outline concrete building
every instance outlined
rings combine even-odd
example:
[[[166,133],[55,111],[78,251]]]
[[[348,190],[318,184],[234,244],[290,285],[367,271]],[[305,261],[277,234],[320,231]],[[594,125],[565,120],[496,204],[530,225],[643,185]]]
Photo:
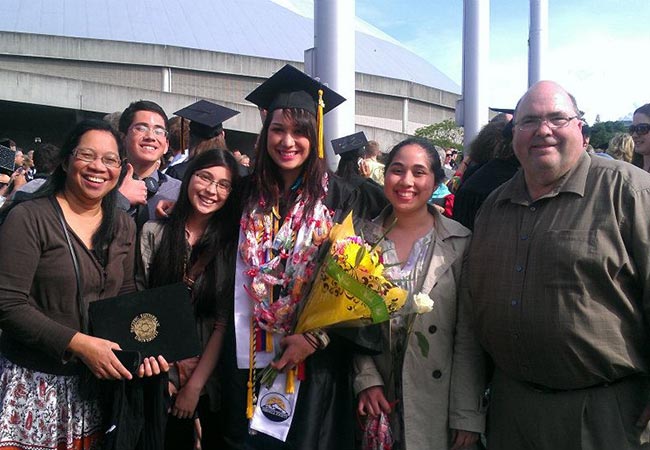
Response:
[[[229,146],[250,153],[261,125],[258,110],[243,98],[262,81],[288,62],[303,69],[304,52],[313,45],[313,24],[311,0],[212,0],[137,2],[126,0],[49,0],[45,2],[2,0],[0,7],[0,136],[11,136],[21,147],[28,147],[35,137],[59,144],[62,136],[79,118],[123,110],[132,100],[147,99],[160,103],[169,114],[203,97],[243,112],[225,124]],[[356,129],[379,141],[385,150],[420,127],[452,117],[461,88],[430,64],[369,24],[356,19]]]

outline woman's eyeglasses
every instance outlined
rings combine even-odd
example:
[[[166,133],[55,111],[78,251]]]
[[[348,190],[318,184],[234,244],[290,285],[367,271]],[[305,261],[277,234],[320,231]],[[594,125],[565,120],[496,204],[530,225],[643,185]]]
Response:
[[[111,153],[98,157],[94,150],[81,148],[75,148],[72,154],[75,158],[79,160],[87,163],[91,163],[98,159],[108,168],[120,168],[122,164],[122,160],[120,159],[119,155]]]
[[[220,180],[216,181],[209,175],[205,173],[201,172],[196,172],[198,173],[193,174],[200,180],[201,184],[207,187],[211,184],[215,185],[218,192],[225,194],[229,194],[232,189],[232,185],[229,181],[225,180]]]

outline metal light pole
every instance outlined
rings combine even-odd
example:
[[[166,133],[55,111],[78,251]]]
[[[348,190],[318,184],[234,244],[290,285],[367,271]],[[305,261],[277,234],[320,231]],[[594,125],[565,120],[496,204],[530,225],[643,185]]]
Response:
[[[463,45],[463,62],[462,101],[461,107],[462,113],[462,124],[464,128],[464,146],[466,149],[488,119],[488,107],[486,83],[489,60],[489,17],[490,5],[489,0],[464,0]]]
[[[529,46],[528,63],[528,88],[543,78],[543,69],[546,58],[548,47],[548,0],[530,0]]]
[[[331,139],[355,133],[355,0],[314,0],[314,66],[311,75],[317,77],[335,91],[346,98],[345,102],[327,114],[324,118],[325,148],[326,156],[330,169],[335,170],[338,164],[338,157],[334,154],[330,143]]]

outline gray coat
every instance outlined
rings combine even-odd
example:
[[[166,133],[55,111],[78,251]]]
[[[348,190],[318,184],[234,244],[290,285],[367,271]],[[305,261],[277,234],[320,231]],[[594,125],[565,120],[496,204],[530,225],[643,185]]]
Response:
[[[404,422],[405,450],[445,450],[449,448],[450,428],[483,433],[485,425],[485,412],[481,407],[481,397],[485,388],[484,357],[471,325],[469,300],[465,289],[461,289],[460,279],[464,257],[470,241],[470,230],[434,211],[436,230],[432,247],[429,251],[430,263],[421,291],[427,292],[434,301],[434,306],[431,312],[416,317],[406,350],[402,373]],[[384,380],[389,380],[391,353],[386,351],[378,356],[356,356],[355,361],[354,388],[356,394],[372,386],[385,385]],[[417,332],[429,343],[428,356],[424,358],[416,337]],[[387,386],[386,395],[389,401],[395,400],[393,390]],[[389,326],[386,322],[384,326],[386,336],[390,334]]]

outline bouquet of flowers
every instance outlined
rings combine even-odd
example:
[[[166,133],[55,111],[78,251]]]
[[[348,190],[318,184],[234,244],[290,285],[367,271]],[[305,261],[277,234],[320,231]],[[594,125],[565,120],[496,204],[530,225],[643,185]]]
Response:
[[[434,302],[425,294],[410,295],[407,291],[399,287],[386,276],[387,269],[382,262],[382,249],[379,245],[390,229],[385,232],[373,246],[355,232],[351,212],[343,222],[332,227],[329,237],[331,245],[329,250],[321,264],[308,296],[299,312],[294,330],[296,334],[323,328],[338,326],[363,326],[386,321],[399,315],[420,314],[430,311]],[[277,374],[276,370],[269,366],[261,373],[261,383],[268,386],[273,383]]]
[[[315,329],[336,326],[360,326],[387,321],[392,317],[414,313],[423,313],[431,310],[433,302],[425,293],[412,296],[405,290],[395,285],[386,275],[387,269],[383,264],[381,242],[389,230],[384,233],[373,246],[368,243],[354,231],[351,214],[341,223],[334,226],[330,234],[331,247],[320,268],[305,304],[299,315],[295,332],[300,333]]]

